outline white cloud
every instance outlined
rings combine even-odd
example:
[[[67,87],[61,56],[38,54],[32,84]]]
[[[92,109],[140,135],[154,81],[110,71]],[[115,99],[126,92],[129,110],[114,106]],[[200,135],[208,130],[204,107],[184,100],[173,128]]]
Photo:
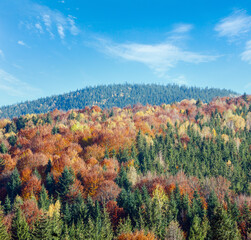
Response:
[[[175,67],[179,62],[183,62],[195,64],[199,63],[212,61],[216,60],[218,56],[206,55],[194,52],[184,50],[178,47],[173,44],[166,42],[158,44],[148,44],[130,43],[122,44],[114,43],[110,41],[98,38],[98,49],[106,54],[111,56],[116,57],[130,61],[138,62],[144,64],[152,70],[153,70],[156,75],[160,77],[166,77],[168,70]],[[179,79],[179,81],[184,81],[184,79]]]
[[[250,31],[251,29],[251,16],[246,13],[246,11],[242,10],[238,10],[240,11],[235,11],[234,13],[227,17],[222,19],[215,27],[215,31],[217,31],[220,37],[221,36],[227,37],[229,38],[233,40],[233,39],[242,35]]]
[[[17,43],[20,45],[25,46],[27,45],[22,41],[20,39]]]
[[[36,23],[35,26],[35,28],[39,30],[40,33],[43,33],[43,29],[40,23]]]
[[[8,95],[13,96],[26,96],[31,93],[38,92],[39,90],[32,87],[28,84],[24,82],[21,81],[12,75],[2,69],[0,69],[0,90],[4,90]]]
[[[250,65],[251,63],[251,40],[246,42],[246,46],[244,52],[241,53],[241,59],[244,61],[249,63]]]
[[[65,35],[64,33],[64,29],[62,25],[60,24],[59,23],[57,27],[58,33],[61,39],[64,39]]]
[[[68,15],[68,21],[70,25],[70,31],[72,35],[78,35],[79,34],[79,30],[76,26],[75,21],[74,19],[76,18],[70,15]]]
[[[36,18],[36,21],[32,24],[34,24],[34,28],[40,32],[41,34],[46,32],[50,34],[51,38],[55,38],[56,34],[63,40],[66,36],[67,32],[71,34],[72,35],[78,35],[80,31],[76,25],[75,21],[73,16],[69,15],[70,16],[66,16],[59,11],[57,10],[53,10],[49,8],[46,6],[39,5],[34,3],[31,7],[32,16],[30,17],[35,18]]]
[[[17,43],[22,46],[24,46],[28,48],[30,48],[26,43],[20,40],[17,42]]]
[[[193,29],[193,25],[191,24],[177,24],[179,25],[175,25],[175,27],[173,31],[175,33],[186,33],[192,30]]]

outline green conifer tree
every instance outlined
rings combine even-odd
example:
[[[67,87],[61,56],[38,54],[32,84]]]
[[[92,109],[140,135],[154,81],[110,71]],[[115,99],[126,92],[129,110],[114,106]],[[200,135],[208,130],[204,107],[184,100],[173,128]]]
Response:
[[[50,240],[51,238],[51,233],[50,228],[51,230],[50,223],[50,222],[47,216],[43,213],[36,221],[34,224],[32,234],[32,239],[37,240]]]
[[[60,197],[63,199],[69,191],[70,185],[72,185],[74,182],[74,176],[72,172],[66,167],[65,167],[60,177],[59,176],[59,181],[57,186],[57,190]]]
[[[40,209],[41,208],[44,210],[48,210],[50,203],[50,201],[46,190],[43,184],[42,187],[40,194],[40,197],[38,201],[38,205]]]
[[[12,202],[13,202],[16,196],[16,195],[20,194],[21,186],[21,181],[19,173],[17,169],[18,168],[15,168],[10,177],[10,179],[8,183],[7,184],[7,192],[9,197],[11,201]]]
[[[4,143],[1,143],[0,146],[0,153],[3,153],[4,154],[8,152],[8,150]]]
[[[7,214],[11,212],[12,208],[12,205],[9,197],[8,194],[5,200],[4,208],[5,214]]]
[[[217,239],[222,240],[240,240],[241,238],[241,236],[239,230],[238,230],[236,222],[231,219],[231,218],[223,208],[224,207],[217,207],[215,210],[214,214],[210,222],[211,227],[210,231],[210,235],[209,235],[211,240]]]
[[[29,227],[19,207],[15,209],[15,213],[14,217],[12,221],[11,230],[11,239],[16,240],[28,240],[32,239],[30,235],[29,228]]]
[[[50,232],[51,238],[53,240],[60,240],[62,237],[63,223],[60,215],[56,213],[54,213],[52,218],[50,220],[50,225],[49,223],[50,228]]]
[[[3,223],[4,214],[1,206],[1,202],[0,204],[0,239],[3,240],[9,240],[10,238],[10,237],[7,231],[6,227]]]
[[[100,240],[102,239],[107,240],[112,240],[113,238],[113,231],[110,220],[109,215],[105,208],[104,208],[102,216],[102,224],[99,236],[100,238]]]
[[[209,224],[207,219],[205,217],[203,221],[201,221],[200,217],[199,217],[196,215],[194,215],[191,227],[189,232],[189,236],[188,239],[191,240],[204,240],[206,238],[208,229],[209,228]]]
[[[121,218],[119,224],[116,232],[118,237],[120,235],[123,233],[131,233],[133,229],[132,227],[132,223],[130,218],[128,217],[123,221]]]
[[[48,173],[46,177],[46,182],[45,184],[46,188],[48,191],[50,197],[54,195],[55,191],[55,182],[54,177],[52,173]]]

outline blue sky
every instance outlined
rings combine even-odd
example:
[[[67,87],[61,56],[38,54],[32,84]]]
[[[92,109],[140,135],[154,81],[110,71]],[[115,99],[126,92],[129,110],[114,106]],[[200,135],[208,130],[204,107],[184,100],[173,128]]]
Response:
[[[0,0],[0,105],[5,105],[71,91],[89,86],[116,83],[151,83],[166,84],[170,83],[183,84],[190,86],[226,88],[242,93],[251,93],[251,3],[247,0],[232,1],[182,0],[173,1],[167,0],[95,0],[89,1],[81,0]]]

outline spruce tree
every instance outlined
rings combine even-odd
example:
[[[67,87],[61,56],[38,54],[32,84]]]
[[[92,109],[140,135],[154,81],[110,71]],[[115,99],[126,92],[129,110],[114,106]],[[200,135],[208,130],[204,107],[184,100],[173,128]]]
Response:
[[[51,159],[49,159],[47,164],[46,167],[45,173],[47,177],[47,174],[51,172],[52,168],[52,164]]]
[[[8,198],[8,194],[5,200],[4,208],[5,214],[6,214],[10,213],[12,209],[12,205],[9,196]]]
[[[0,153],[3,153],[4,154],[8,152],[8,150],[4,143],[1,143],[0,146]]]
[[[130,217],[128,217],[124,220],[120,219],[120,221],[116,231],[117,235],[118,236],[122,234],[123,233],[131,233],[132,231],[132,223]]]
[[[11,238],[14,240],[27,240],[32,239],[30,235],[29,228],[29,227],[19,207],[15,210],[15,214],[14,217],[12,221],[11,230]]]
[[[11,201],[12,202],[13,202],[16,196],[16,195],[20,194],[21,186],[21,181],[19,173],[17,169],[18,168],[15,168],[10,177],[10,179],[8,183],[7,184],[7,192],[9,197]]]
[[[0,204],[0,239],[5,240],[9,240],[10,238],[10,237],[4,224],[3,223],[4,214],[2,208]]]
[[[42,187],[40,194],[40,197],[38,203],[39,208],[42,208],[44,210],[48,210],[50,203],[50,201],[46,190],[43,184]]]
[[[50,232],[51,238],[53,240],[60,240],[62,235],[63,225],[63,223],[60,215],[56,213],[54,213],[52,218],[48,219],[50,220],[50,225],[49,223],[50,228]]]
[[[67,224],[65,225],[70,225],[70,224],[72,220],[72,214],[70,210],[68,202],[67,204],[66,202],[65,207],[63,212],[63,216],[64,222]]]
[[[68,226],[67,224],[64,224],[62,238],[62,240],[70,240],[70,238]]]
[[[70,185],[72,185],[74,182],[74,176],[72,172],[66,167],[65,167],[60,177],[59,176],[59,181],[57,186],[57,190],[59,195],[63,200],[65,196],[66,196],[69,191]]]
[[[116,183],[117,183],[119,187],[126,189],[124,190],[129,190],[131,187],[131,183],[128,179],[126,171],[124,167],[122,166],[118,175],[116,179]]]
[[[236,222],[231,219],[231,218],[223,208],[224,207],[217,207],[212,218],[210,222],[211,226],[210,233],[210,239],[212,240],[216,239],[221,240],[240,240],[241,238],[241,236],[239,230],[238,230]]]
[[[199,217],[196,215],[194,215],[191,227],[189,232],[189,236],[188,239],[191,240],[204,240],[206,238],[209,225],[208,222],[208,221],[205,217],[203,221],[201,221],[200,217]]]
[[[48,217],[43,213],[36,221],[34,224],[32,234],[32,239],[37,240],[50,240],[51,238],[50,223]]]
[[[46,177],[46,182],[45,184],[46,188],[48,191],[50,197],[53,196],[54,196],[55,190],[55,182],[54,177],[52,173],[48,173]]]
[[[99,236],[100,236],[100,240],[102,239],[111,240],[113,239],[113,231],[110,220],[109,215],[105,208],[104,208],[102,216],[102,225],[101,230]]]

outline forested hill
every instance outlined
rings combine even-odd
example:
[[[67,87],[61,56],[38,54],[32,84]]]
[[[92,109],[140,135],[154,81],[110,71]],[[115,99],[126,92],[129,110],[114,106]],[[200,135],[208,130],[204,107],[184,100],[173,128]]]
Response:
[[[143,106],[138,104],[133,107],[102,109],[96,106],[79,110],[71,110],[66,112],[55,110],[45,114],[28,114],[12,120],[0,118],[0,240],[52,240],[80,240],[84,239],[109,240],[250,240],[251,230],[251,94],[238,97],[216,98],[208,104],[193,100],[184,100],[173,104],[151,105]]]
[[[166,104],[185,99],[200,99],[204,102],[208,102],[217,96],[223,97],[224,96],[236,95],[236,93],[225,89],[208,88],[202,89],[202,88],[173,85],[165,85],[150,84],[146,85],[142,84],[119,84],[115,85],[106,85],[94,87],[90,87],[64,94],[50,97],[42,98],[32,101],[28,101],[21,103],[8,106],[4,106],[0,108],[0,118],[11,118],[33,113],[45,113],[57,109],[68,111],[70,109],[81,109],[87,106],[99,105],[101,108],[122,107],[139,103],[144,105],[149,104],[154,105]]]

